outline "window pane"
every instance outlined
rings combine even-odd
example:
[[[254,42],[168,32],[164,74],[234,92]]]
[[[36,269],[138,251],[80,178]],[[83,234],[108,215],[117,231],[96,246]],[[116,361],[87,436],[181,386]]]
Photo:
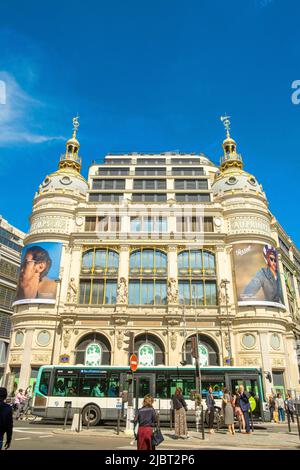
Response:
[[[135,251],[137,252],[132,253],[130,257],[130,268],[133,269],[140,269],[141,263],[141,252],[139,251]]]
[[[94,280],[93,283],[92,290],[92,294],[91,303],[94,304],[102,304],[103,302],[103,287],[104,283],[103,280]]]
[[[166,281],[156,281],[155,286],[155,303],[156,305],[165,304],[167,303],[167,286]]]
[[[149,268],[153,269],[154,265],[154,251],[152,250],[143,250],[142,255],[142,265],[143,269],[148,268]]]
[[[161,268],[167,268],[167,255],[164,253],[160,251],[156,251],[155,254],[155,261],[156,269]]]
[[[192,305],[203,305],[204,303],[204,297],[203,282],[201,281],[192,281],[191,285],[192,297]]]
[[[144,281],[143,279],[142,284],[142,304],[154,305],[154,285],[153,281]]]
[[[87,304],[89,303],[90,293],[90,289],[91,285],[90,281],[81,280],[80,283],[80,296],[79,303],[82,304]]]
[[[114,268],[118,269],[118,260],[119,258],[118,253],[112,251],[108,251],[108,255],[107,266],[109,268]]]
[[[105,304],[115,304],[116,302],[117,284],[117,282],[113,280],[109,280],[106,282],[105,299]]]
[[[100,268],[104,269],[105,268],[106,260],[106,251],[104,250],[96,250],[95,255],[95,268]]]
[[[92,268],[93,258],[93,251],[90,251],[86,253],[83,255],[82,263],[82,267],[84,268],[88,268],[90,269]]]
[[[129,304],[133,305],[137,305],[140,304],[140,281],[136,280],[131,280],[129,283]]]
[[[216,305],[217,303],[216,287],[216,283],[211,281],[206,281],[205,284],[205,289],[206,305]]]
[[[179,280],[178,285],[179,303],[187,305],[191,304],[190,303],[190,285],[189,281],[180,281]]]

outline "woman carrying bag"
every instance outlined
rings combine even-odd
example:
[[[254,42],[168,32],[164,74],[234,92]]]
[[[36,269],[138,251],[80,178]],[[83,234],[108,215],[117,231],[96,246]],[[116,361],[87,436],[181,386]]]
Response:
[[[139,409],[135,417],[134,422],[135,427],[138,423],[137,440],[137,450],[155,450],[155,446],[153,442],[153,431],[157,424],[157,416],[155,411],[152,405],[154,400],[151,395],[145,395],[143,402],[143,407]]]

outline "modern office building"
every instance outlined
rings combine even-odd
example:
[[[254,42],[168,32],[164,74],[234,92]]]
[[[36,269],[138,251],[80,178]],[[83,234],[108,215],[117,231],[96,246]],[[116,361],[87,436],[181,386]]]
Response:
[[[200,366],[254,367],[262,369],[265,391],[289,389],[299,393],[299,370],[297,360],[297,341],[300,337],[300,253],[269,209],[267,197],[256,177],[245,171],[243,160],[229,132],[229,120],[224,119],[227,134],[222,146],[222,154],[219,167],[203,154],[187,154],[172,152],[157,154],[108,154],[102,163],[91,163],[87,180],[80,174],[81,166],[77,136],[78,123],[75,118],[73,137],[67,142],[65,153],[60,157],[58,170],[45,176],[34,197],[30,229],[25,239],[26,251],[22,271],[39,267],[39,285],[31,289],[21,284],[14,309],[12,341],[7,369],[7,382],[12,384],[18,376],[20,386],[26,387],[42,364],[128,365],[128,354],[125,349],[129,331],[134,333],[134,348],[143,366],[193,364],[192,339],[197,333],[199,340]]]
[[[8,353],[11,325],[11,317],[13,312],[12,305],[15,298],[16,289],[21,256],[21,252],[23,245],[24,233],[11,225],[4,219],[0,215],[0,384],[2,384],[6,361]]]

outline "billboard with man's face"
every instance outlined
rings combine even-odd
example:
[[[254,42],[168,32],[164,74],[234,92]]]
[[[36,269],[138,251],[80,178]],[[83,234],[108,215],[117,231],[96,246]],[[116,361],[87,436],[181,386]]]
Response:
[[[278,265],[278,257],[276,249],[272,245],[253,243],[245,243],[233,245],[233,251],[235,270],[236,285],[238,301],[238,305],[260,305],[280,307],[284,307],[284,303],[281,283]]]
[[[16,295],[16,299],[12,306],[29,303],[38,303],[55,304],[56,300],[57,282],[59,278],[60,263],[62,247],[62,243],[54,242],[40,242],[29,244],[24,247],[22,251],[20,271]]]

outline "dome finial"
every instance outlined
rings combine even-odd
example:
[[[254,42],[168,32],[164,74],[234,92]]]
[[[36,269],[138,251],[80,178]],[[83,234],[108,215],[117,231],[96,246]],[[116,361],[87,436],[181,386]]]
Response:
[[[226,137],[222,145],[224,154],[221,158],[221,172],[229,168],[236,167],[242,169],[243,167],[243,163],[241,155],[237,153],[236,148],[236,143],[234,139],[230,135],[230,116],[225,115],[220,117],[220,118],[223,123],[226,131]]]
[[[80,172],[81,166],[81,159],[78,155],[78,153],[80,146],[79,142],[76,135],[78,130],[79,124],[78,120],[79,116],[78,115],[72,119],[73,125],[73,133],[72,138],[69,139],[66,144],[66,150],[65,154],[61,156],[59,164],[60,169],[64,168],[68,168],[73,169]]]
[[[229,134],[230,126],[230,116],[227,116],[225,112],[225,116],[221,116],[220,118],[223,123],[224,126],[226,130],[226,137],[229,138],[230,138],[230,132]]]
[[[77,131],[79,126],[78,118],[80,117],[77,112],[77,116],[72,118],[73,124],[73,138],[76,138]]]

